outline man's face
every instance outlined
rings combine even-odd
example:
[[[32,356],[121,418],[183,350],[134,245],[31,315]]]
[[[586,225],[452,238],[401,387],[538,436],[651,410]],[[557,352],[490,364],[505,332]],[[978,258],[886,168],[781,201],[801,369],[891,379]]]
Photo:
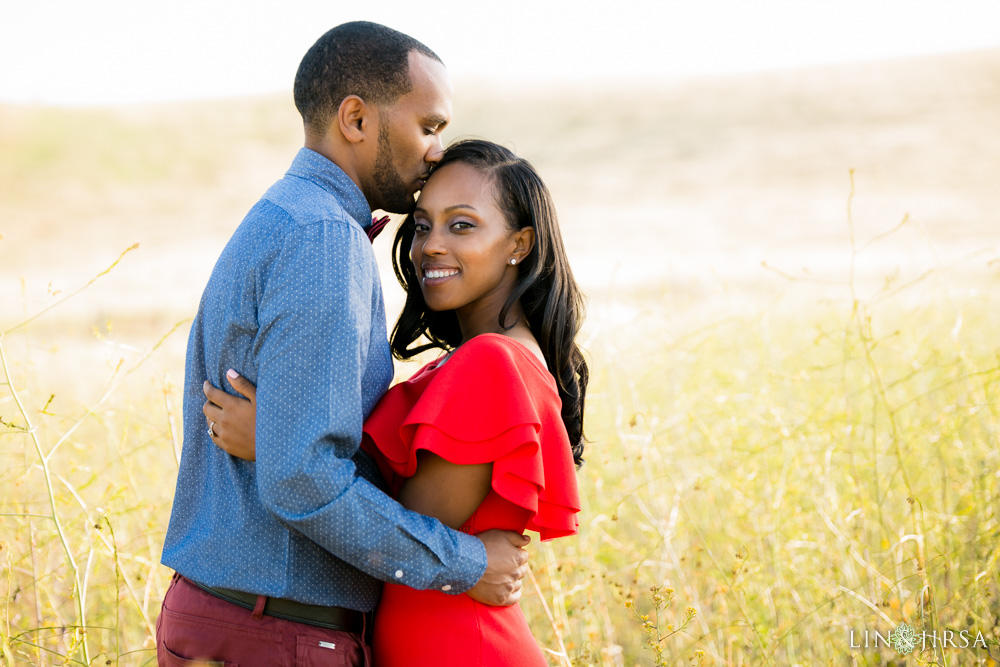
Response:
[[[412,90],[401,97],[390,107],[379,110],[379,132],[369,202],[372,208],[392,213],[406,214],[412,212],[415,206],[414,195],[422,188],[432,166],[438,162],[443,152],[440,134],[451,119],[452,101],[452,86],[443,64],[412,50],[409,56],[409,71]]]

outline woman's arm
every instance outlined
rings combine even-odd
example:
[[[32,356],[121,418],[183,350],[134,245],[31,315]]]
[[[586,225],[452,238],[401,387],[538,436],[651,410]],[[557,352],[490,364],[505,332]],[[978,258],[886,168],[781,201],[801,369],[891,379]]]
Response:
[[[417,466],[415,474],[404,482],[397,499],[406,508],[438,519],[447,526],[456,529],[460,528],[482,502],[489,492],[492,473],[492,463],[461,465],[452,463],[431,452],[419,451],[417,455]]]

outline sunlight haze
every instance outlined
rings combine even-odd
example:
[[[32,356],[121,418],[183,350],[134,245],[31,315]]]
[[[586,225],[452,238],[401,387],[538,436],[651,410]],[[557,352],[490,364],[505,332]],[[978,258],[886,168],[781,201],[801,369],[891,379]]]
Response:
[[[706,74],[774,69],[1000,46],[995,3],[979,0],[951,2],[886,0],[881,2],[776,0],[750,3],[725,0],[698,2],[517,2],[480,6],[448,0],[432,4],[383,2],[359,12],[340,3],[301,0],[279,3],[266,0],[162,3],[101,0],[86,3],[44,0],[31,3],[7,3],[0,26],[0,102],[87,105],[238,96],[289,90],[301,55],[325,30],[344,21],[363,19],[379,22],[411,34],[438,52],[456,77],[525,83],[601,79],[668,79]]]

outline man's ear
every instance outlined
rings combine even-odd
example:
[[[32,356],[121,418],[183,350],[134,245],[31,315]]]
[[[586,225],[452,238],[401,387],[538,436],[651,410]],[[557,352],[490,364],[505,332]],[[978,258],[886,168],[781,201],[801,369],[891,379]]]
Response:
[[[535,227],[527,226],[516,232],[514,236],[515,246],[513,257],[519,264],[526,258],[534,246],[535,238]]]
[[[340,131],[347,141],[353,143],[360,143],[366,139],[372,126],[372,114],[375,108],[365,103],[358,95],[351,95],[344,98],[338,109],[337,119]]]

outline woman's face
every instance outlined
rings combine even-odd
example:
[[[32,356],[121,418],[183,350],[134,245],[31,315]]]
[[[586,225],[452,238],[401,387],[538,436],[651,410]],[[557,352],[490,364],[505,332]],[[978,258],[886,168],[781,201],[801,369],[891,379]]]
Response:
[[[451,163],[433,173],[422,190],[414,212],[415,229],[410,254],[425,302],[434,311],[456,310],[459,317],[468,316],[496,317],[514,287],[517,275],[517,266],[509,264],[512,258],[520,262],[526,253],[522,246],[526,232],[510,230],[503,214],[496,204],[492,182],[475,168],[463,163]]]

